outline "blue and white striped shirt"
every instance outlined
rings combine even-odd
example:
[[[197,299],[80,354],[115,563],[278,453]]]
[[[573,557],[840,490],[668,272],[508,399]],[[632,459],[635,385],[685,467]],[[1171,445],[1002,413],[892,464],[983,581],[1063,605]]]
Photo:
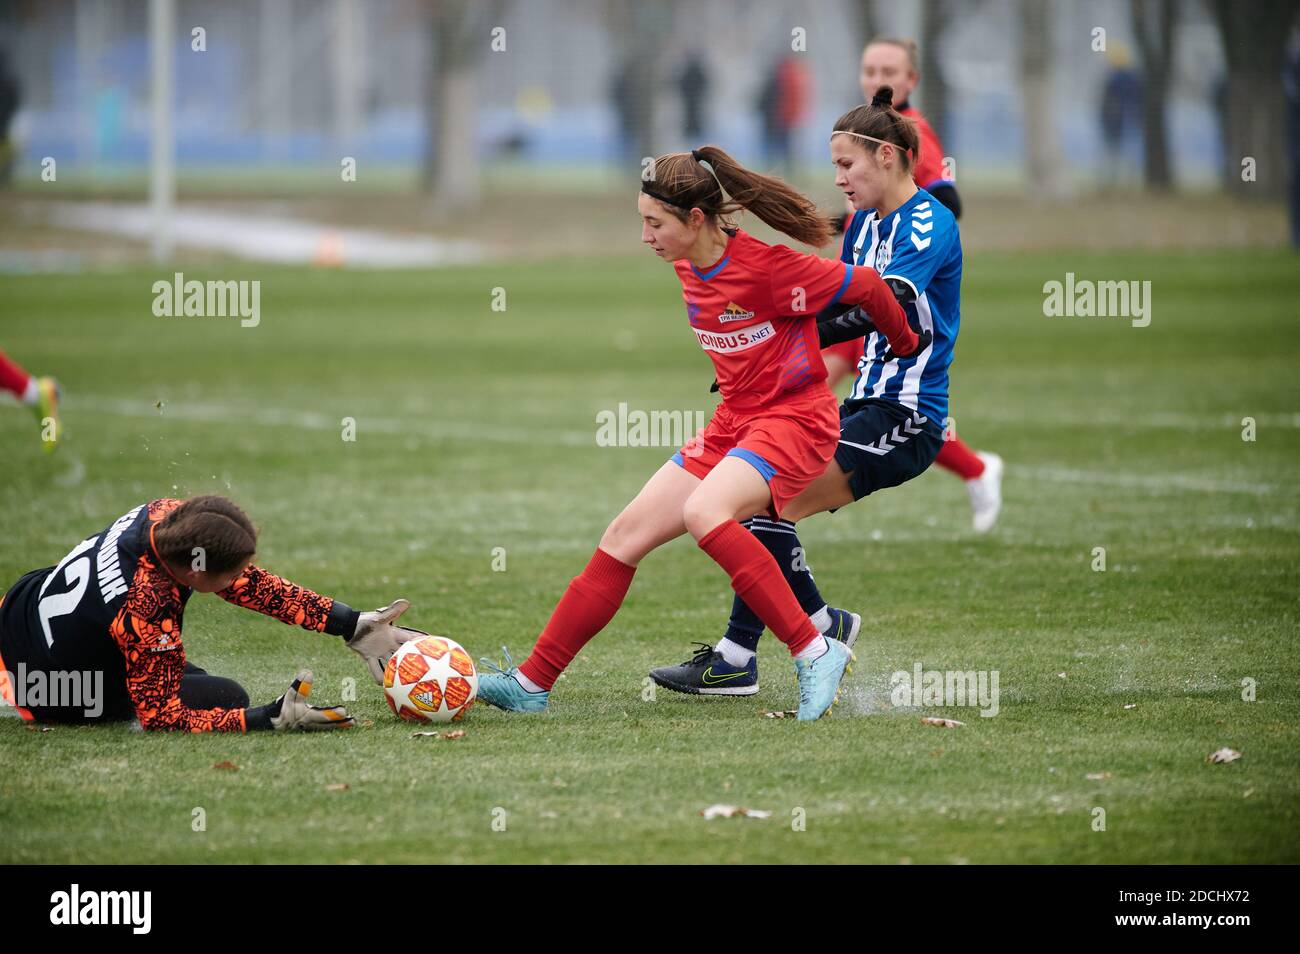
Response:
[[[948,410],[948,372],[959,327],[962,252],[957,221],[951,212],[922,188],[915,195],[882,221],[874,209],[856,212],[846,232],[841,257],[844,262],[871,267],[885,280],[896,279],[909,286],[916,297],[902,306],[913,328],[931,330],[934,342],[919,355],[887,362],[882,358],[889,345],[879,332],[868,335],[850,399],[885,398],[918,411],[942,426]]]

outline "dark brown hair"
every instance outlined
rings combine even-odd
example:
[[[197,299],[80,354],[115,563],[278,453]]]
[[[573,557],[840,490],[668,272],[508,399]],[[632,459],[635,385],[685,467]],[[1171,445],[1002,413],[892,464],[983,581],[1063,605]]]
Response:
[[[882,86],[876,91],[871,103],[858,106],[842,115],[834,126],[834,132],[846,132],[872,138],[856,140],[862,147],[874,154],[880,144],[872,139],[888,142],[898,148],[902,156],[903,168],[909,171],[920,158],[920,143],[915,124],[892,108],[893,88],[888,86]]]
[[[159,556],[176,565],[189,566],[192,562],[194,548],[202,548],[205,571],[216,573],[225,573],[240,567],[253,556],[256,550],[257,530],[243,510],[227,498],[216,495],[203,495],[188,499],[159,522],[154,531],[154,543]]]
[[[816,247],[824,246],[832,237],[831,224],[812,201],[780,179],[754,172],[744,167],[718,146],[707,145],[688,153],[673,153],[656,158],[653,165],[654,179],[648,184],[651,197],[666,197],[665,208],[684,223],[691,208],[698,208],[709,218],[730,227],[733,223],[726,217],[731,213],[746,209],[772,228],[805,244]],[[700,161],[706,162],[714,169],[712,174]]]

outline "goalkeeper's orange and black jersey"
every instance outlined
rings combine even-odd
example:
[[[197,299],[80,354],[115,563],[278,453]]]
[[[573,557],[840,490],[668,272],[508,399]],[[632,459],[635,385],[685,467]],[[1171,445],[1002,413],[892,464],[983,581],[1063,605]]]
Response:
[[[0,671],[35,673],[103,673],[102,719],[138,718],[144,728],[200,731],[246,731],[246,709],[191,709],[180,703],[179,691],[186,658],[181,639],[183,610],[193,591],[173,578],[153,544],[153,527],[184,501],[164,498],[137,507],[103,530],[78,543],[56,566],[33,571],[21,578],[0,601]],[[305,629],[351,637],[360,614],[345,604],[296,585],[253,565],[220,595],[223,599]],[[29,717],[44,721],[80,721],[87,717],[80,707],[27,705]],[[14,685],[0,685],[12,705]]]

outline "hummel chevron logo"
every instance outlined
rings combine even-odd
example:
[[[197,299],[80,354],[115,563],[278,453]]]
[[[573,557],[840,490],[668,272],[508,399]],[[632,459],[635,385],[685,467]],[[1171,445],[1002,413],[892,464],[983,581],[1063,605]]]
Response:
[[[912,226],[913,230],[918,232],[925,233],[932,231],[933,227],[933,222],[929,222],[913,221]]]
[[[915,219],[927,219],[931,218],[933,214],[932,210],[928,209],[928,203],[926,208],[919,207],[913,211],[912,216]]]
[[[907,441],[913,436],[922,432],[920,425],[927,423],[927,418],[919,413],[914,413],[912,418],[895,427],[892,431],[883,435],[874,443],[865,445],[841,439],[840,443],[857,448],[877,456],[883,456]]]
[[[918,251],[922,251],[929,247],[932,241],[932,239],[928,237],[921,239],[915,232],[911,236],[911,240]]]
[[[748,670],[734,673],[721,675],[714,675],[711,665],[702,675],[702,681],[707,685],[714,685],[738,678],[748,675]]]

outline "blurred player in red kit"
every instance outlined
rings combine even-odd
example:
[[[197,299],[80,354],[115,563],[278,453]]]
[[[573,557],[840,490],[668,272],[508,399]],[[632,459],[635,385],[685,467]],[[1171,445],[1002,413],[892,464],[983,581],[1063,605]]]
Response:
[[[33,409],[41,428],[44,447],[47,452],[52,452],[57,445],[61,428],[58,409],[60,392],[58,382],[52,377],[38,377],[30,374],[0,350],[0,390],[9,392],[22,404]]]

